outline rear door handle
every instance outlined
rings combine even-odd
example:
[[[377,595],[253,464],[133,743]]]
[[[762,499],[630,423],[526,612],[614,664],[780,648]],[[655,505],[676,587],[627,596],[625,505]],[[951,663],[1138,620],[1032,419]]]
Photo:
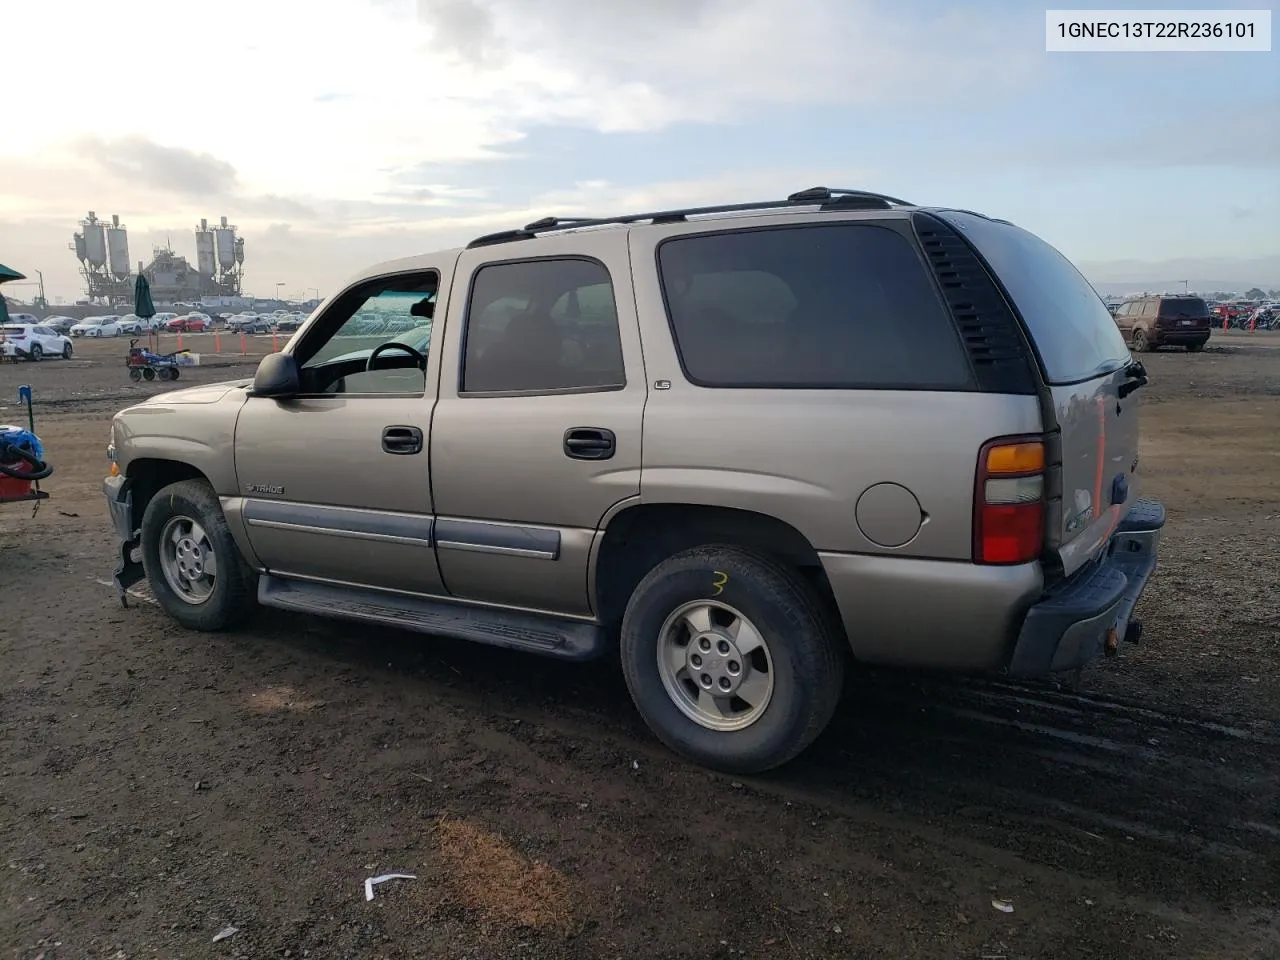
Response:
[[[577,427],[568,429],[564,434],[563,447],[565,454],[571,458],[585,460],[606,460],[611,458],[616,450],[616,438],[614,432],[605,428],[587,427]]]
[[[384,452],[396,455],[410,455],[420,453],[423,448],[423,432],[419,427],[396,425],[384,428],[382,435],[382,448]]]

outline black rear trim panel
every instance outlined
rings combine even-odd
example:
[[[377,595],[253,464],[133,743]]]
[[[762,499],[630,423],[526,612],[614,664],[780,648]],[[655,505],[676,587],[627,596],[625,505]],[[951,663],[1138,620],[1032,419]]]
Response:
[[[916,234],[959,332],[982,392],[1024,395],[1038,395],[1038,384],[1032,355],[1014,313],[979,257],[966,241],[949,224],[929,213],[916,211],[911,218]]]

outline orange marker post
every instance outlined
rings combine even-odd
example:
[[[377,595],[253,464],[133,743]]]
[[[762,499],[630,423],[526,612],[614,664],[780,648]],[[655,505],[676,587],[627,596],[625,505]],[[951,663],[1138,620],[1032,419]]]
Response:
[[[215,330],[215,353],[221,353],[220,338],[220,332]]]
[[[241,355],[247,355],[247,340],[246,335],[242,332],[240,335],[240,349]]]
[[[182,352],[183,346],[182,334],[180,330],[177,335],[177,351]]]
[[[278,352],[279,349],[278,344],[278,335],[273,332],[272,337],[272,352]]]

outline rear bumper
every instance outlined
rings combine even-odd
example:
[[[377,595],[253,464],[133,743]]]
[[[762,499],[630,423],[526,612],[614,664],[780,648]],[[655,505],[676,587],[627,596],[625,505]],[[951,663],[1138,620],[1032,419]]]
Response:
[[[1206,342],[1210,336],[1210,330],[1206,328],[1171,328],[1167,329],[1154,329],[1149,332],[1150,341],[1156,345],[1182,345]]]
[[[1159,538],[1166,519],[1163,506],[1155,500],[1138,500],[1118,526],[1102,561],[1054,588],[1029,608],[1018,634],[1007,672],[1015,677],[1038,677],[1074,671],[1115,650],[1115,642],[1125,637],[1133,611],[1156,566]]]

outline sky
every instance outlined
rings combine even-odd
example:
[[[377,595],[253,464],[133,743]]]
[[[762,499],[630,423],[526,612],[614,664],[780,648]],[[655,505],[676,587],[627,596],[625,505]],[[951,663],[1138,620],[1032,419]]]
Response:
[[[32,277],[41,269],[50,298],[80,296],[79,266],[67,246],[85,213],[121,216],[135,264],[165,241],[193,261],[197,220],[227,216],[245,239],[245,291],[258,295],[328,293],[372,262],[448,247],[547,215],[602,215],[667,207],[778,198],[816,184],[876,190],[919,203],[972,209],[1017,222],[1055,244],[1097,283],[1193,279],[1280,287],[1280,53],[1046,53],[1044,7],[1015,0],[909,0],[326,0],[222,0],[200,5],[158,0],[4,0],[1,60],[10,79],[0,122],[0,260]],[[1197,9],[1250,6],[1199,1]]]

